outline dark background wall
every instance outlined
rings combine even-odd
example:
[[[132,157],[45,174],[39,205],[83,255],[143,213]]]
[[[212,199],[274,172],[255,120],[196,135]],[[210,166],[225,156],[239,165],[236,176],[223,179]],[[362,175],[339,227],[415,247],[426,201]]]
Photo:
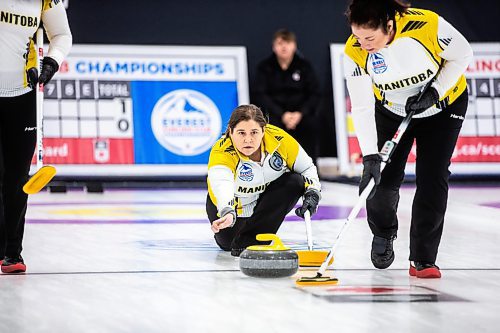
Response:
[[[165,45],[241,45],[247,47],[250,86],[252,84],[257,63],[271,52],[271,36],[275,30],[285,27],[295,32],[297,36],[299,49],[313,64],[321,83],[323,97],[318,120],[321,138],[320,151],[322,156],[336,156],[329,47],[330,43],[343,43],[351,33],[343,13],[347,5],[348,0],[193,0],[163,1],[159,0],[143,1],[131,0],[109,1],[86,0],[69,2],[68,14],[74,38],[74,43]],[[443,16],[471,41],[500,41],[500,30],[498,22],[500,18],[500,0],[434,0],[416,0],[412,2],[413,7],[431,9]]]

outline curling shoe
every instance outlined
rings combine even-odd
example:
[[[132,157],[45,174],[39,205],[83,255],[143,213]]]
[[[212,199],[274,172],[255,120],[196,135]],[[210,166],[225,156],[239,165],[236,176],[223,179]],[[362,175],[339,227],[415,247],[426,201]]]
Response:
[[[389,267],[393,263],[395,256],[393,249],[393,241],[396,237],[394,236],[389,239],[377,236],[374,236],[372,241],[371,260],[374,266],[379,269],[384,269]]]
[[[16,257],[5,257],[2,262],[1,267],[1,271],[4,273],[24,273],[26,270],[26,266],[24,263],[23,259],[20,255]]]
[[[441,278],[441,273],[439,267],[432,263],[421,262],[417,262],[411,263],[410,261],[409,275],[412,276],[419,278]]]

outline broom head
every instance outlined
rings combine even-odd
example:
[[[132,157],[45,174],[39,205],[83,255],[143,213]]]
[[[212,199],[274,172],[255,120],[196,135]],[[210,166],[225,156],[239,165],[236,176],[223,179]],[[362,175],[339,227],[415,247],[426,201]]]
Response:
[[[23,187],[23,191],[27,194],[36,194],[48,184],[55,175],[56,171],[55,167],[49,165],[45,165],[38,170]]]
[[[299,257],[299,266],[302,267],[320,267],[327,257],[329,252],[327,251],[319,251],[303,250],[299,250],[301,251],[296,251]],[[333,257],[332,257],[328,264],[329,267],[333,262],[334,261]]]

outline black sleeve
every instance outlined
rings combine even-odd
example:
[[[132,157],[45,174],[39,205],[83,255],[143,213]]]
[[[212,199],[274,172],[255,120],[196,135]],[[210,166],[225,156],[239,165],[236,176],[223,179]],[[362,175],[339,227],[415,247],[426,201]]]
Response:
[[[279,118],[283,115],[284,111],[273,99],[269,92],[269,82],[270,76],[268,72],[268,68],[265,62],[261,62],[257,68],[255,83],[254,91],[255,97],[255,103],[265,111]]]
[[[311,64],[304,60],[303,70],[305,78],[304,83],[304,93],[306,97],[300,111],[301,111],[303,115],[314,114],[316,113],[316,109],[318,106],[320,98],[320,92],[319,83]]]

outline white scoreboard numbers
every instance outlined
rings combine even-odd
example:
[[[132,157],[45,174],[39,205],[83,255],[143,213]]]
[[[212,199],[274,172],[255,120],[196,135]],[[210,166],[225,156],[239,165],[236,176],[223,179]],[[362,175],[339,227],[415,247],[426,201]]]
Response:
[[[496,175],[500,174],[500,43],[472,43],[474,57],[466,72],[469,97],[469,104],[465,120],[454,152],[450,169],[454,174],[471,175],[492,174]],[[344,44],[331,44],[330,48],[331,54],[333,87],[339,168],[340,173],[346,175],[358,175],[361,169],[360,158],[360,151],[350,113],[350,102],[345,82],[342,63]],[[410,154],[406,172],[414,175],[416,152],[415,146]]]
[[[54,138],[70,137],[79,138],[108,137],[123,138],[133,138],[133,130],[132,108],[129,82],[88,80],[56,80],[46,85],[45,94],[44,130],[47,137]]]

